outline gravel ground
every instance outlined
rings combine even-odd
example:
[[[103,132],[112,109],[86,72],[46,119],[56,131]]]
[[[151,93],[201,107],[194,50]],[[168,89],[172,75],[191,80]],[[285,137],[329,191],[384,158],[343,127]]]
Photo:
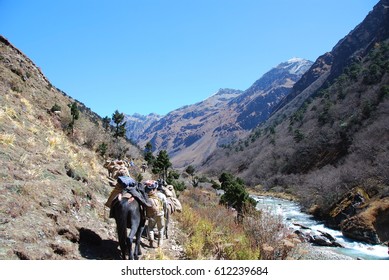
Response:
[[[308,260],[354,260],[354,258],[335,252],[333,249],[326,247],[313,246],[309,244],[304,244],[302,249],[300,250],[302,251],[301,255],[299,259]]]

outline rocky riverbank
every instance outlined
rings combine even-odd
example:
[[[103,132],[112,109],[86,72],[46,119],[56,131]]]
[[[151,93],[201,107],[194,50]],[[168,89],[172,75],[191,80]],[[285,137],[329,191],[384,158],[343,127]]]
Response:
[[[321,247],[313,246],[309,244],[303,244],[300,249],[304,252],[299,259],[304,260],[353,260],[356,259],[351,257],[340,253],[335,252],[332,248],[326,247]]]

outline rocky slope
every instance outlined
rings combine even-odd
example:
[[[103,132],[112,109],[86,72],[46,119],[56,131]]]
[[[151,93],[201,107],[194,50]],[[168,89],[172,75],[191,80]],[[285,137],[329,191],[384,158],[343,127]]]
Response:
[[[156,150],[167,150],[175,167],[184,167],[188,165],[198,165],[205,161],[210,154],[218,147],[230,144],[247,135],[249,131],[268,118],[273,107],[288,94],[294,84],[310,66],[311,62],[301,59],[292,59],[277,66],[264,75],[245,91],[226,89],[221,89],[215,94],[202,102],[186,106],[171,112],[144,130],[144,134],[139,139],[139,146],[144,146],[147,142],[151,142]]]

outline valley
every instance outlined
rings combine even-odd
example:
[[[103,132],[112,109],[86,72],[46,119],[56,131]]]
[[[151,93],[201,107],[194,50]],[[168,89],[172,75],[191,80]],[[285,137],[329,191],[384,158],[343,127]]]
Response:
[[[5,37],[0,37],[0,260],[51,260],[120,259],[114,219],[108,218],[108,209],[104,206],[113,184],[104,165],[107,159],[124,159],[129,163],[129,175],[139,182],[162,177],[174,186],[183,205],[183,211],[172,217],[171,237],[162,249],[148,248],[146,239],[142,239],[143,259],[203,259],[364,259],[365,255],[334,253],[327,243],[324,247],[328,254],[322,254],[293,229],[288,229],[281,217],[259,210],[264,199],[257,199],[255,211],[251,208],[249,194],[265,193],[273,197],[282,196],[291,197],[301,206],[301,211],[348,240],[383,250],[389,241],[389,19],[389,0],[380,0],[359,25],[337,43],[332,50],[311,61],[301,58],[292,58],[272,68],[245,90],[222,88],[203,101],[176,109],[163,116],[154,113],[126,115],[117,111],[109,118],[103,118],[82,103],[56,87],[37,65]],[[148,166],[144,171],[141,167],[147,162]]]

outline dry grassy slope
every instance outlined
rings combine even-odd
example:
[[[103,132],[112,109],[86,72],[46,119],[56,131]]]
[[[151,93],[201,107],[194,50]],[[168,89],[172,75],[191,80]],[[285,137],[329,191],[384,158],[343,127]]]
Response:
[[[118,253],[114,221],[110,219],[104,205],[110,191],[107,179],[107,172],[102,165],[103,159],[94,152],[82,145],[88,137],[88,131],[94,130],[96,138],[103,132],[88,116],[93,116],[93,113],[81,113],[80,120],[76,122],[75,136],[71,139],[63,132],[62,125],[70,114],[67,104],[74,101],[52,86],[37,67],[25,56],[5,39],[0,36],[0,195],[1,199],[0,210],[0,259],[118,259]],[[56,103],[62,107],[61,117],[51,114],[47,111]]]

